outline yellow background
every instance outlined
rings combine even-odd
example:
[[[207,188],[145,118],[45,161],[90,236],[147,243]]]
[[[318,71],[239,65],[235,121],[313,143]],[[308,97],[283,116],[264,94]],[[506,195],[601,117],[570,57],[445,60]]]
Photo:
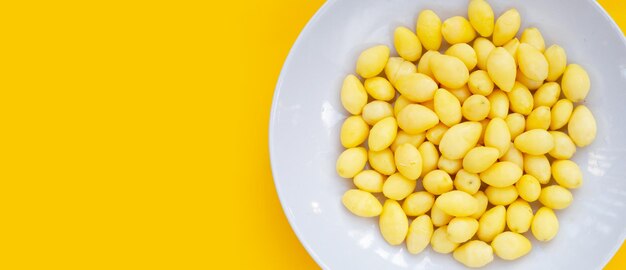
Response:
[[[323,2],[319,0],[256,0],[244,3],[239,1],[4,1],[0,6],[0,257],[0,269],[313,269],[318,268],[302,247],[289,227],[276,195],[269,166],[267,130],[271,100],[276,80],[288,51],[301,29]],[[601,0],[622,27],[626,30],[626,8],[621,0]],[[607,268],[614,270],[626,268],[626,247],[622,247]]]

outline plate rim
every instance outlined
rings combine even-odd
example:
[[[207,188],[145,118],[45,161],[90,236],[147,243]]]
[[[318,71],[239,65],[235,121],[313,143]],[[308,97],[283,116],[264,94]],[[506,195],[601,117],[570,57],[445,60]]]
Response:
[[[300,243],[316,263],[319,266],[323,269],[330,269],[324,262],[317,252],[312,248],[310,243],[304,238],[298,226],[294,220],[295,218],[291,212],[287,211],[288,207],[285,202],[282,189],[277,183],[275,177],[276,166],[274,161],[275,157],[275,147],[274,136],[276,124],[276,113],[278,106],[278,101],[281,93],[281,89],[284,81],[285,72],[290,67],[295,49],[297,48],[302,41],[303,37],[309,33],[312,26],[318,22],[321,16],[329,10],[330,6],[335,3],[335,0],[326,0],[322,5],[309,20],[302,29],[291,47],[287,56],[284,61],[274,89],[271,106],[268,136],[268,143],[271,173],[277,195],[283,212],[292,230]]]

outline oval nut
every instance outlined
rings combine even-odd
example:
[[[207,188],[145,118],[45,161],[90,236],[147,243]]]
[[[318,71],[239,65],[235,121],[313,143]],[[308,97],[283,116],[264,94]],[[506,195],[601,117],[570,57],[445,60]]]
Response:
[[[532,247],[531,242],[524,236],[518,233],[512,232],[503,232],[496,236],[491,244],[493,248],[496,255],[501,258],[505,260],[514,260],[519,258],[529,253]]]
[[[346,178],[352,178],[357,174],[362,171],[367,161],[367,151],[362,147],[356,147],[347,149],[340,154],[337,160],[336,164],[336,168],[337,172],[341,177]]]
[[[391,245],[398,245],[402,243],[407,236],[409,227],[408,223],[408,219],[397,201],[392,200],[388,199],[384,203],[382,211],[379,218],[379,227],[382,235],[385,240]]]
[[[352,189],[345,192],[342,198],[342,203],[349,211],[358,216],[365,217],[372,217],[380,215],[382,211],[382,206],[380,202],[371,193],[364,191],[356,189]]]
[[[343,84],[341,90],[341,101],[344,108],[349,112],[354,115],[361,114],[362,109],[367,103],[367,94],[364,87],[359,79],[355,76],[350,74],[344,79]]]
[[[478,203],[476,199],[471,195],[462,191],[454,190],[441,194],[435,201],[435,205],[447,214],[452,216],[461,217],[469,216],[475,213],[478,207]]]
[[[536,213],[531,225],[531,230],[536,239],[543,242],[548,241],[554,238],[558,232],[559,228],[559,223],[557,218],[553,210],[547,207],[541,207]]]
[[[363,51],[359,56],[357,60],[356,67],[356,73],[365,78],[370,78],[375,76],[381,73],[385,67],[387,62],[389,58],[390,50],[387,46],[383,45],[376,45],[378,46],[371,47]]]
[[[468,16],[470,23],[480,36],[487,37],[491,36],[494,30],[495,22],[495,16],[493,11],[489,3],[483,0],[471,0],[468,6]]]
[[[510,186],[514,184],[521,178],[522,174],[522,170],[514,163],[507,161],[502,161],[496,163],[484,171],[479,174],[482,181],[491,186],[498,187],[505,187]]]
[[[417,254],[423,251],[428,245],[432,237],[433,231],[433,225],[431,220],[428,215],[421,215],[415,219],[410,224],[406,240],[407,250],[412,254]]]
[[[439,50],[442,40],[442,31],[441,33],[442,24],[441,19],[431,10],[423,10],[418,16],[416,24],[416,29],[417,35],[422,44],[426,50]]]
[[[533,155],[542,155],[547,153],[552,150],[554,146],[554,142],[549,132],[545,130],[541,129],[535,129],[524,132],[515,138],[514,143],[515,147],[521,151],[521,152]]]
[[[462,159],[477,143],[482,130],[482,125],[477,122],[465,122],[452,126],[444,135],[440,142],[439,149],[442,155],[447,158],[453,160]]]
[[[597,128],[595,119],[592,113],[587,107],[583,105],[578,105],[573,111],[567,127],[569,135],[574,143],[579,147],[583,147],[588,145],[592,143],[596,136]]]
[[[396,50],[401,57],[408,61],[415,61],[419,59],[421,55],[422,51],[422,46],[416,34],[411,30],[405,27],[397,27],[394,32],[394,45]]]

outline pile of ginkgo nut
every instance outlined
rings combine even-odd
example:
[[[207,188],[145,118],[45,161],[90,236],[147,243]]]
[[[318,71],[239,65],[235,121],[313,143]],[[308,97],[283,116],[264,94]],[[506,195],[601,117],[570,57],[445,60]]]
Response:
[[[341,143],[347,149],[337,158],[336,169],[341,177],[352,179],[357,188],[346,191],[341,201],[350,212],[362,217],[379,217],[379,225],[382,236],[390,245],[399,245],[406,241],[407,250],[414,254],[422,252],[430,243],[434,252],[453,253],[454,258],[468,267],[482,267],[494,259],[493,253],[504,260],[515,260],[531,250],[530,231],[538,241],[549,241],[557,234],[559,224],[554,211],[568,207],[574,198],[570,190],[582,186],[582,173],[577,164],[569,160],[579,147],[589,145],[596,137],[596,123],[590,110],[582,104],[590,89],[590,81],[587,73],[580,65],[568,64],[564,49],[555,44],[546,49],[542,35],[537,28],[524,29],[520,38],[516,38],[521,22],[520,14],[513,7],[495,19],[491,6],[485,0],[471,0],[468,9],[469,20],[459,15],[442,21],[431,9],[419,12],[415,32],[405,27],[398,27],[394,33],[394,45],[399,57],[390,57],[390,49],[384,45],[374,46],[360,53],[356,65],[356,72],[364,81],[353,75],[346,76],[341,91],[341,102],[350,114],[341,127]],[[443,38],[450,46],[444,53],[439,52]],[[535,213],[529,202],[539,201],[542,205]],[[372,193],[382,193],[386,199],[383,205]],[[415,190],[420,177],[424,190]]]

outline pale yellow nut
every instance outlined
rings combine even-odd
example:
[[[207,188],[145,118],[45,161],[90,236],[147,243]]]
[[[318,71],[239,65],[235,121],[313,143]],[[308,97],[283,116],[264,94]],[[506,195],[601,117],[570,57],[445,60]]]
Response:
[[[503,91],[508,92],[513,88],[516,78],[517,66],[514,57],[509,54],[507,50],[501,47],[496,47],[490,54],[487,60],[487,70],[490,77],[493,82]]]
[[[429,67],[433,74],[436,80],[444,86],[448,88],[459,88],[466,84],[468,80],[469,76],[469,72],[467,68],[463,62],[459,59],[453,56],[439,54],[435,54],[430,57]]]
[[[549,153],[549,155],[556,159],[568,159],[572,157],[576,151],[576,146],[568,135],[562,132],[558,131],[550,131],[550,133],[553,137],[554,141],[554,147]]]
[[[480,146],[472,149],[467,154],[463,159],[463,169],[470,173],[480,173],[486,170],[494,164],[498,159],[500,154],[498,149],[493,147],[486,147]]]
[[[384,101],[376,100],[367,104],[363,107],[362,116],[363,120],[369,125],[375,125],[379,121],[383,119],[388,117],[393,116],[393,110],[392,105]]]
[[[540,129],[545,130],[549,128],[551,121],[551,115],[550,108],[546,106],[539,106],[534,109],[527,117],[525,126],[526,130]]]
[[[486,242],[490,242],[499,234],[504,231],[506,223],[506,210],[504,206],[498,205],[488,210],[480,217],[479,222],[479,228],[477,233],[478,239]]]
[[[472,95],[467,85],[464,85],[464,86],[460,88],[454,89],[449,90],[450,94],[451,93],[462,103],[468,98]]]
[[[459,190],[463,191],[469,194],[474,194],[479,191],[481,185],[481,181],[477,173],[470,173],[462,169],[456,173],[453,183],[455,188]]]
[[[417,70],[416,66],[411,62],[407,61],[400,57],[390,57],[385,67],[384,72],[386,76],[390,83],[395,86],[397,78],[407,74],[415,73]],[[395,90],[394,95],[395,97]]]
[[[511,91],[507,93],[508,98],[510,103],[510,107],[511,111],[524,115],[530,114],[534,107],[534,102],[533,95],[528,88],[519,82],[515,82],[514,86]]]
[[[485,130],[484,143],[485,146],[492,147],[498,149],[499,153],[499,157],[503,156],[507,152],[510,145],[511,137],[510,132],[506,123],[502,118],[495,118],[490,121]]]
[[[555,237],[558,232],[559,228],[559,223],[557,218],[553,210],[547,207],[541,207],[536,213],[531,225],[531,229],[532,233],[537,240],[542,241],[549,241]]]
[[[548,131],[541,129],[534,129],[525,132],[521,134],[515,138],[514,143],[515,147],[522,152],[533,155],[542,155],[547,153],[553,149],[554,145],[554,141],[552,137]]]
[[[373,193],[377,193],[382,192],[383,187],[384,177],[378,172],[374,170],[364,170],[359,173],[354,177],[353,181],[355,185],[361,190]]]
[[[398,245],[402,243],[407,236],[409,227],[408,223],[408,219],[397,201],[387,199],[384,204],[382,211],[379,218],[379,227],[382,235],[385,240],[391,245]]]
[[[578,105],[573,111],[567,126],[568,133],[573,142],[579,147],[583,147],[588,145],[592,143],[596,136],[597,128],[595,119],[592,113],[587,107],[583,105]]]
[[[464,265],[471,268],[479,268],[484,266],[492,262],[494,258],[493,253],[493,248],[485,242],[478,240],[473,240],[466,243],[455,249],[453,255],[454,259],[460,262]],[[472,0],[475,1],[482,1],[480,0]]]
[[[376,45],[378,46],[371,47],[363,51],[359,56],[357,60],[356,67],[356,73],[365,78],[370,78],[375,76],[381,73],[385,67],[387,62],[389,58],[390,50],[387,46],[383,45]]]
[[[558,101],[561,91],[559,84],[554,82],[549,82],[542,85],[535,93],[533,97],[534,101],[534,107],[545,106],[551,107]]]
[[[544,81],[535,81],[528,78],[518,69],[517,71],[516,80],[524,85],[530,90],[534,90],[538,89],[542,84],[543,86]]]
[[[363,108],[367,103],[367,99],[368,97],[364,87],[360,80],[355,76],[350,74],[344,79],[343,84],[341,90],[341,101],[344,108],[349,112],[354,115],[361,114]]]
[[[582,173],[578,165],[574,162],[570,160],[557,160],[552,163],[552,174],[556,182],[563,187],[571,189],[580,187],[582,184]]]
[[[516,9],[510,9],[505,12],[496,20],[493,35],[493,42],[495,46],[502,46],[511,39],[514,38],[519,30],[521,23],[521,17],[519,13]]]
[[[449,222],[453,217],[453,216],[447,214],[435,205],[433,205],[431,209],[431,219],[433,223],[434,226],[439,227],[443,226],[448,224]]]
[[[433,231],[433,225],[431,220],[428,215],[421,215],[412,221],[409,227],[408,233],[406,238],[407,250],[412,254],[417,254],[423,251],[428,245],[432,237]]]
[[[415,61],[419,59],[421,55],[422,51],[422,46],[416,34],[411,30],[405,27],[397,27],[394,32],[394,45],[396,50],[401,57],[408,61]]]
[[[369,127],[365,121],[363,120],[361,116],[355,115],[347,118],[342,125],[340,134],[340,138],[342,145],[346,148],[350,148],[355,147],[363,143],[366,139],[368,135],[369,131]]]
[[[580,65],[574,64],[569,64],[566,68],[563,74],[561,81],[562,90],[565,97],[573,102],[578,102],[583,101],[586,97],[590,89],[590,80],[588,75],[586,71]]]
[[[449,223],[447,229],[447,238],[452,242],[459,243],[463,243],[469,240],[474,236],[478,229],[478,222],[476,219],[469,217],[454,217]]]
[[[506,220],[508,228],[513,232],[518,233],[522,233],[527,232],[530,228],[532,221],[533,215],[533,211],[529,203],[521,199],[519,199],[509,205],[507,209]]]
[[[463,103],[462,108],[461,107],[463,116],[468,120],[473,121],[480,121],[486,118],[490,111],[490,105],[489,101],[485,96],[477,94],[478,95],[473,95],[467,98]]]
[[[441,156],[443,157],[440,157],[437,164],[439,169],[444,171],[451,175],[456,174],[462,167],[462,160],[460,159],[456,160],[452,160],[445,158],[447,157]]]
[[[422,133],[413,135],[409,134],[404,131],[401,130],[397,132],[396,138],[390,147],[392,151],[396,151],[397,148],[401,145],[405,143],[407,143],[411,144],[416,147],[418,147],[424,142],[425,138],[425,133]]]
[[[553,45],[546,49],[544,53],[549,65],[549,70],[548,74],[547,81],[554,81],[558,80],[565,70],[567,63],[567,57],[566,53],[564,49],[558,45]]]
[[[419,216],[424,214],[428,212],[432,208],[435,199],[433,194],[425,191],[419,191],[409,195],[403,202],[402,207],[407,216]]]
[[[342,197],[342,203],[349,211],[358,216],[365,217],[372,217],[380,215],[382,211],[382,206],[380,202],[371,193],[364,191],[356,189],[352,189],[347,191],[346,191]]]
[[[408,105],[411,104],[415,104],[415,103],[409,100],[409,99],[402,95],[400,95],[396,100],[393,105],[394,113],[395,116],[397,117],[402,110],[403,109]]]
[[[519,135],[525,131],[525,119],[523,115],[518,113],[510,113],[505,119],[505,121],[509,129],[509,131],[511,135],[511,139],[514,139]]]
[[[384,175],[390,175],[396,172],[396,167],[394,159],[394,155],[392,151],[388,148],[379,151],[375,151],[369,150],[367,154],[368,156],[369,165],[375,170],[380,173]]]
[[[486,70],[487,68],[487,60],[491,52],[495,47],[491,41],[487,39],[482,37],[477,37],[479,38],[476,38],[473,44],[473,49],[475,50],[477,57],[477,64],[478,68],[482,70]]]
[[[430,65],[430,60],[432,56],[441,54],[437,51],[427,51],[427,52],[423,54],[416,67],[416,71],[419,73],[426,75],[434,79],[435,78],[432,72]]]
[[[541,33],[537,28],[533,27],[529,28],[527,28],[523,31],[521,35],[520,40],[521,43],[525,43],[531,45],[540,51],[543,52],[545,51],[545,42],[543,37]]]
[[[534,177],[542,184],[547,184],[551,177],[551,167],[550,163],[548,159],[545,155],[536,155],[524,154],[524,169],[525,173],[530,175]]]
[[[557,130],[565,126],[569,122],[571,115],[573,111],[573,104],[570,100],[566,99],[561,99],[556,102],[551,109],[551,117],[550,130]]]
[[[442,25],[441,19],[437,16],[435,12],[431,10],[423,10],[418,16],[416,24],[416,32],[419,39],[422,43],[423,47],[427,50],[439,50],[442,40],[442,35],[441,31]]]
[[[364,85],[365,90],[371,97],[375,99],[384,101],[388,101],[392,100],[395,96],[395,90],[391,84],[388,80],[382,77],[373,77],[365,80]]]
[[[508,151],[501,158],[500,156],[500,161],[507,161],[511,162],[515,164],[521,169],[523,170],[523,156],[522,152],[517,149],[511,141],[511,146],[510,146]]]
[[[399,93],[408,99],[413,102],[422,102],[427,101],[433,99],[435,92],[438,88],[437,83],[431,78],[423,74],[419,73],[410,73],[397,78],[396,87]]]
[[[519,180],[522,175],[522,170],[514,163],[507,161],[502,161],[494,164],[486,170],[479,174],[481,180],[487,184],[491,186],[498,187],[506,187],[515,184]]]
[[[543,188],[542,189],[539,197],[539,201],[545,206],[557,210],[566,208],[570,205],[573,200],[573,196],[571,192],[567,189],[558,185],[551,185]]]
[[[439,149],[442,155],[449,159],[453,160],[462,159],[477,143],[482,130],[481,124],[477,122],[465,122],[452,126],[443,136],[439,145]]]
[[[367,151],[362,147],[356,147],[347,149],[340,154],[337,160],[336,165],[336,170],[339,175],[344,178],[352,178],[357,174],[362,171],[367,161]]]
[[[418,149],[422,157],[422,164],[423,166],[422,171],[422,175],[425,175],[430,172],[436,169],[438,164],[439,157],[439,153],[436,146],[428,141],[421,144]]]
[[[505,260],[514,260],[519,258],[529,253],[532,247],[531,242],[524,236],[518,233],[512,232],[503,232],[495,237],[491,244],[496,255],[501,258]]]
[[[406,178],[402,174],[398,173],[393,173],[395,174],[390,175],[384,183],[382,193],[388,198],[394,200],[401,200],[405,198],[409,195],[414,192],[416,185],[416,181]]]
[[[487,96],[493,92],[494,88],[494,84],[489,76],[488,72],[481,70],[476,70],[471,73],[468,79],[468,87],[471,93],[480,95]]]
[[[518,39],[516,38],[514,38],[512,39],[502,46],[504,48],[515,58],[516,58],[518,48],[520,43]]]
[[[467,43],[471,41],[476,37],[476,33],[474,29],[468,20],[461,16],[455,16],[445,20],[442,25],[441,29],[443,38],[450,44]]]
[[[509,101],[507,96],[504,91],[498,90],[494,90],[488,97],[490,104],[490,111],[488,117],[491,119],[498,118],[505,119],[508,114],[509,110]]]
[[[398,125],[401,129],[410,134],[419,134],[424,132],[433,127],[439,123],[438,117],[436,113],[424,106],[417,104],[409,104],[400,111],[397,116]]]
[[[426,134],[426,138],[432,143],[436,145],[439,145],[441,139],[445,133],[449,128],[444,124],[440,123],[435,126],[427,131]]]
[[[413,144],[405,143],[397,148],[394,154],[395,162],[397,169],[402,175],[411,180],[416,180],[420,177],[422,170],[422,159],[420,154],[418,150]]]
[[[470,216],[475,213],[478,207],[478,201],[471,195],[465,192],[457,190],[453,190],[442,194],[435,200],[435,205],[447,214],[452,216],[459,217],[463,217]]]
[[[518,197],[517,188],[516,190],[515,186],[499,187],[490,186],[486,188],[485,193],[488,198],[489,202],[494,205],[508,205],[514,202]]]
[[[439,195],[452,190],[453,188],[453,182],[449,174],[444,171],[440,170],[432,170],[423,177],[422,183],[425,190],[435,195]]]
[[[447,237],[447,226],[443,226],[438,228],[434,231],[430,242],[432,249],[436,252],[444,254],[450,253],[457,248],[459,244],[451,241]]]
[[[488,203],[488,199],[484,192],[479,190],[479,191],[474,194],[473,197],[477,200],[478,204],[476,212],[469,217],[471,217],[475,219],[479,219],[485,212],[487,209]]]
[[[517,55],[516,59],[520,69],[523,74],[530,79],[536,81],[542,81],[546,79],[548,75],[548,64],[547,60],[541,51],[540,51],[531,45],[524,43],[520,43],[517,51]]]
[[[446,50],[444,54],[456,57],[460,59],[466,66],[468,70],[472,70],[477,64],[477,57],[476,53],[472,47],[466,43],[458,43],[453,45]]]
[[[434,106],[435,112],[442,123],[449,127],[454,125],[460,123],[462,118],[461,105],[458,99],[452,94],[443,88],[436,89],[434,96]]]
[[[389,116],[379,121],[371,128],[368,139],[368,143],[369,149],[375,151],[379,151],[384,149],[390,146],[394,141],[397,134],[398,125],[395,118],[393,116]]]
[[[483,37],[487,37],[491,36],[494,30],[495,22],[495,16],[493,11],[489,3],[483,0],[471,0],[468,6],[468,16],[470,23],[479,35]]]
[[[527,174],[522,176],[516,184],[516,187],[518,191],[519,196],[523,199],[528,202],[532,202],[536,201],[539,197],[541,190],[541,185],[539,181],[534,177]]]

